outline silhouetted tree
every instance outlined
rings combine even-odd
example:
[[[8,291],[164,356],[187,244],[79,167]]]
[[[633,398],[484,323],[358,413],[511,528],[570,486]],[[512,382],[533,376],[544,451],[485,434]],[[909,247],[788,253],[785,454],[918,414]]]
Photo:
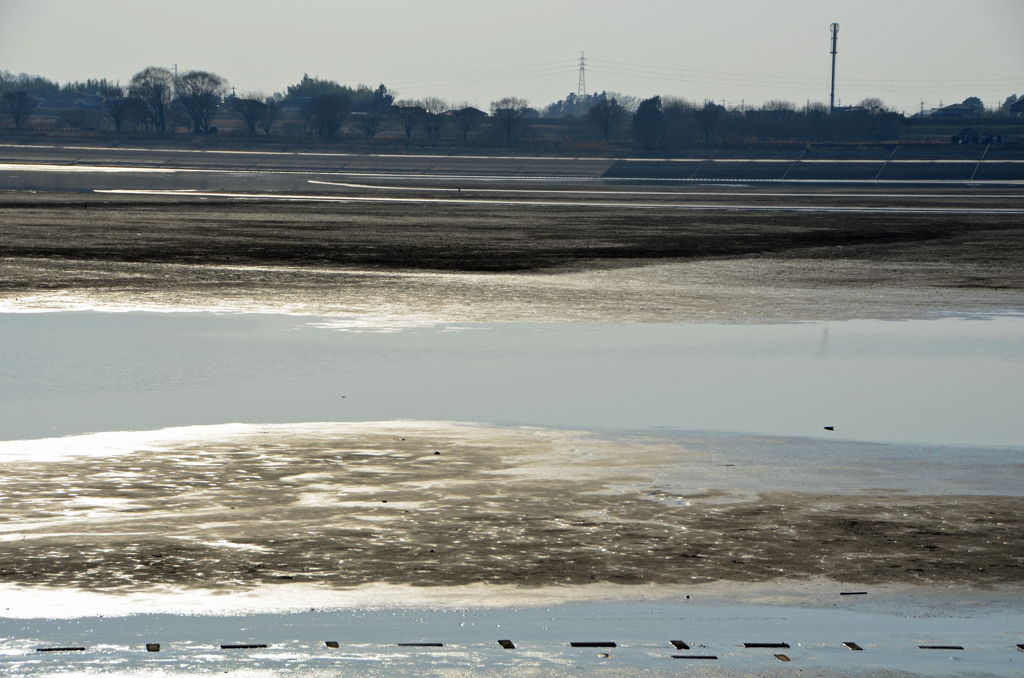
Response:
[[[709,144],[711,134],[721,119],[725,112],[725,108],[712,102],[708,101],[698,110],[694,112],[694,117],[700,129],[704,136],[705,144]]]
[[[266,106],[264,93],[258,92],[244,93],[241,97],[235,98],[231,103],[232,110],[233,110],[249,131],[250,136],[255,136],[257,133],[265,113]]]
[[[61,112],[58,118],[58,123],[66,129],[76,130],[80,130],[84,127],[91,121],[92,117],[91,111],[84,108],[70,108]]]
[[[649,149],[655,148],[664,144],[666,135],[666,118],[662,109],[661,96],[655,97],[641,101],[636,112],[633,116],[631,130],[634,137],[644,148]]]
[[[150,129],[150,118],[147,104],[138,97],[130,96],[126,98],[125,105],[124,127],[129,131],[136,132]]]
[[[464,105],[461,109],[452,109],[451,114],[452,121],[457,130],[462,134],[464,141],[468,140],[468,135],[480,125],[483,120],[487,117],[486,113],[468,105]]]
[[[27,122],[33,110],[37,107],[37,103],[31,95],[24,91],[4,91],[0,97],[0,113],[9,116],[14,124],[16,130],[21,130]]]
[[[828,115],[829,109],[825,103],[815,101],[817,102],[808,102],[805,106],[802,112],[806,118],[819,119]]]
[[[886,105],[882,99],[875,97],[870,97],[861,100],[861,101],[855,105],[866,110],[873,115],[889,112],[890,110]]]
[[[175,133],[180,128],[187,132],[192,128],[193,121],[183,108],[175,103],[168,107],[166,115],[166,132]]]
[[[391,115],[403,130],[407,140],[409,140],[417,127],[424,122],[426,115],[426,111],[419,101],[406,100],[402,100],[395,103],[391,108]]]
[[[526,115],[529,108],[529,101],[516,97],[505,97],[490,104],[490,113],[495,120],[499,128],[505,132],[507,142],[511,142],[514,132]]]
[[[280,104],[276,98],[272,97],[267,97],[264,102],[265,105],[260,118],[259,123],[260,127],[265,133],[268,137],[276,121],[280,118],[281,108]]]
[[[605,142],[608,142],[611,134],[626,115],[624,108],[614,99],[603,99],[589,108],[587,115],[587,120],[589,124],[595,127],[603,134]]]
[[[427,134],[428,138],[435,140],[440,139],[443,130],[446,125],[449,118],[448,112],[450,107],[444,99],[434,97],[430,97],[422,101],[425,110],[424,123],[424,127]]]
[[[322,138],[331,139],[337,134],[350,110],[349,98],[341,94],[325,94],[313,98],[302,107],[301,112],[303,118],[313,132]]]
[[[912,116],[906,116],[905,114],[900,116],[900,121],[903,126],[905,130],[905,143],[909,143],[909,136],[911,128],[916,122],[918,120]]]
[[[975,96],[966,98],[962,103],[964,105],[969,107],[972,115],[979,116],[984,112],[984,105],[981,99]]]
[[[787,120],[793,117],[796,112],[796,106],[791,102],[786,100],[777,99],[764,102],[761,107],[761,111],[768,114],[772,117],[778,119]]]
[[[174,89],[174,79],[172,74],[167,68],[149,67],[133,76],[129,86],[131,95],[145,102],[148,118],[148,122],[155,131],[164,132],[166,128],[166,120],[167,108],[173,99]]]
[[[227,90],[227,81],[214,73],[203,71],[189,71],[178,78],[175,82],[175,95],[176,101],[190,118],[192,122],[193,133],[209,133],[210,125]]]
[[[662,98],[662,110],[666,120],[665,143],[667,145],[690,143],[696,138],[698,131],[692,114],[699,107],[694,102],[681,97],[667,96]]]
[[[99,97],[104,111],[111,120],[114,126],[116,133],[120,133],[123,124],[129,111],[130,104],[130,100],[127,96],[127,89],[119,84],[106,84],[99,89]]]
[[[311,99],[320,96],[331,94],[347,95],[351,92],[346,90],[348,89],[331,80],[322,80],[317,77],[310,78],[308,74],[304,74],[302,80],[295,85],[286,87],[286,97],[290,98]]]
[[[395,93],[389,91],[384,84],[380,84],[378,88],[374,90],[373,95],[359,119],[359,124],[366,138],[373,138],[388,127],[389,122],[388,117],[395,98]]]

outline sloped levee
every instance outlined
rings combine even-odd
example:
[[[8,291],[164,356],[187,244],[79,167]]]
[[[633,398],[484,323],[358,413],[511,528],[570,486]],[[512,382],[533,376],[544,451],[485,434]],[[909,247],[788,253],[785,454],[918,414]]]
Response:
[[[664,181],[766,181],[770,180],[801,181],[859,182],[870,181],[935,182],[962,183],[976,181],[1024,182],[1024,161],[1014,160],[870,160],[824,159],[816,157],[788,162],[776,160],[725,160],[709,159],[704,161],[642,160],[620,160],[605,172],[602,178],[609,179]]]

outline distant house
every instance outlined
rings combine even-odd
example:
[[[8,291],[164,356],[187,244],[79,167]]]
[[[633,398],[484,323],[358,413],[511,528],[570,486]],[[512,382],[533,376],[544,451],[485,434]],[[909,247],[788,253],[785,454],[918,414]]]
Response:
[[[1024,114],[1024,97],[1008,107],[1009,114],[1012,116],[1019,116]]]
[[[835,106],[833,109],[833,115],[869,115],[870,111],[866,108],[859,106]]]
[[[933,110],[930,117],[961,118],[970,118],[978,115],[983,111],[974,106],[962,103],[957,103]]]

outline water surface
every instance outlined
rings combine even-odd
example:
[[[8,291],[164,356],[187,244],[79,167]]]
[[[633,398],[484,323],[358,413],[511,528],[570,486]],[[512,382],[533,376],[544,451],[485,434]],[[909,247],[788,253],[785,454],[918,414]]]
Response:
[[[513,323],[412,326],[385,332],[350,331],[360,326],[345,319],[263,315],[62,312],[0,315],[0,440],[38,438],[108,430],[144,430],[171,426],[238,422],[371,421],[401,419],[473,421],[608,430],[703,430],[864,441],[996,446],[1024,443],[1024,319],[1017,316],[901,322],[861,321],[767,325],[655,324],[606,325]]]

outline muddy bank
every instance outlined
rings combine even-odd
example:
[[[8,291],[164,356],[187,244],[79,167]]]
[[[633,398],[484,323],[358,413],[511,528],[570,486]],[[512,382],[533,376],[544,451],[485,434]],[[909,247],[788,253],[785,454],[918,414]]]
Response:
[[[723,321],[919,317],[948,312],[1024,311],[1024,229],[1017,214],[758,213],[626,211],[584,207],[407,206],[383,203],[335,205],[10,193],[0,203],[0,305],[9,310],[88,307],[292,312],[325,315],[368,313],[429,316],[449,321],[579,320],[592,322],[667,321]]]
[[[1019,540],[1023,498],[1000,496],[915,496],[880,488],[845,494],[781,491],[767,487],[756,496],[735,494],[724,475],[720,486],[688,487],[651,483],[659,467],[707,463],[700,453],[668,440],[644,438],[625,443],[558,431],[423,423],[210,428],[217,433],[95,446],[87,439],[69,439],[60,444],[72,451],[38,462],[43,451],[4,459],[0,582],[125,591],[162,584],[230,590],[268,583],[301,582],[343,587],[371,584],[407,584],[430,587],[482,583],[531,587],[593,583],[680,585],[714,582],[794,582],[823,578],[853,585],[932,584],[982,587],[1020,583],[1024,549]]]

